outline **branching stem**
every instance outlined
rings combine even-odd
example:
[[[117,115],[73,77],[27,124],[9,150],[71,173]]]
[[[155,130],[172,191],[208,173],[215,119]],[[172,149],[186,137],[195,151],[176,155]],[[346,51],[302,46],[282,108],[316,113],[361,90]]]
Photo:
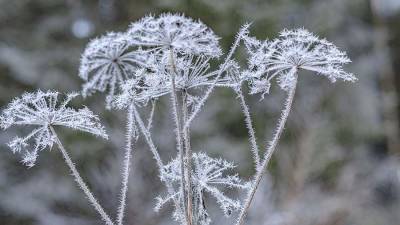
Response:
[[[189,127],[192,122],[199,112],[209,97],[216,86],[232,57],[239,44],[243,37],[248,31],[249,24],[245,24],[247,25],[244,25],[236,36],[235,40],[233,44],[230,49],[230,50],[224,61],[224,62],[219,69],[217,75],[212,82],[201,100],[198,102],[194,110],[189,117],[189,119],[185,122],[184,127],[185,128]]]
[[[285,124],[289,115],[295,94],[297,82],[297,69],[295,68],[291,71],[295,78],[292,85],[289,90],[285,103],[284,109],[282,110],[280,118],[275,132],[273,138],[264,154],[264,158],[260,166],[255,175],[251,190],[249,192],[244,204],[244,206],[237,220],[236,225],[242,225],[245,217],[248,211],[260,182],[264,172],[265,171],[274,152],[276,148],[280,138],[285,126]]]
[[[133,106],[133,111],[140,130],[145,139],[145,140],[149,147],[153,155],[153,157],[156,161],[160,174],[164,174],[164,165],[159,154],[150,134],[145,125],[139,113],[134,105]],[[168,194],[173,195],[174,193],[173,185],[166,180],[162,180],[165,184],[167,188]],[[173,199],[176,208],[178,212],[182,213],[183,211],[179,203],[179,200],[178,200],[175,195]]]

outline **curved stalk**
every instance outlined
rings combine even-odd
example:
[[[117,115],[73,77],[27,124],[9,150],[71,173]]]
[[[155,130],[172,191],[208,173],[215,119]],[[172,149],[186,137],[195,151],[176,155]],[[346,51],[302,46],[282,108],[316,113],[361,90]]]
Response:
[[[89,201],[100,215],[103,221],[108,225],[114,225],[114,224],[111,219],[100,204],[98,202],[80,175],[71,159],[68,153],[63,146],[60,140],[59,139],[57,134],[52,126],[50,126],[50,129],[61,152],[66,163],[70,169],[73,177],[74,177],[79,187],[84,193],[87,197]]]
[[[295,94],[297,83],[297,69],[295,68],[291,71],[295,79],[293,85],[288,92],[288,95],[286,99],[284,109],[282,110],[280,118],[275,132],[273,138],[264,154],[264,158],[254,177],[253,186],[249,192],[247,197],[243,208],[237,220],[236,225],[242,225],[245,217],[253,200],[256,191],[258,187],[264,172],[265,171],[274,152],[276,148],[282,133],[283,133],[284,128],[289,115]]]
[[[126,146],[124,158],[122,172],[122,182],[120,194],[120,204],[118,208],[117,219],[117,223],[118,225],[122,225],[123,221],[126,203],[126,197],[128,189],[128,183],[130,171],[131,160],[134,142],[132,139],[134,138],[135,134],[135,124],[133,112],[133,103],[128,107],[127,120]]]
[[[256,139],[255,132],[252,121],[249,109],[247,104],[246,103],[241,87],[239,87],[239,88],[236,92],[240,100],[241,108],[242,106],[242,111],[245,117],[245,121],[247,129],[248,129],[249,141],[250,141],[252,154],[256,171],[258,171],[260,164],[259,150]]]

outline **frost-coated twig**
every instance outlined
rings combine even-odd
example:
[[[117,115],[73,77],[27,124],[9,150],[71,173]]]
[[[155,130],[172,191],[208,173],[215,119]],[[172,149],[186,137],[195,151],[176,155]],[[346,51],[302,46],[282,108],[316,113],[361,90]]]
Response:
[[[127,122],[126,145],[124,158],[122,172],[122,181],[120,195],[120,199],[117,216],[117,223],[118,225],[122,225],[123,221],[126,203],[126,197],[128,189],[128,183],[130,171],[131,159],[135,140],[132,140],[135,138],[136,134],[135,135],[136,129],[136,124],[134,119],[133,108],[133,103],[132,102],[128,109],[127,116]]]
[[[70,169],[75,179],[79,187],[84,193],[97,212],[99,213],[103,221],[108,225],[114,225],[114,224],[111,219],[100,204],[99,204],[97,200],[89,189],[85,182],[83,180],[76,168],[70,157],[68,153],[63,146],[56,133],[53,127],[51,126],[50,125],[50,129],[61,152],[66,163]]]
[[[139,127],[140,132],[141,132],[153,155],[153,157],[156,161],[157,166],[160,171],[160,173],[163,169],[164,165],[159,154],[157,149],[151,137],[151,135],[149,131],[147,130],[145,125],[140,115],[135,106],[135,105],[132,106],[135,119]]]
[[[296,89],[297,81],[297,69],[292,69],[293,74],[294,78],[292,85],[288,91],[288,95],[286,99],[284,109],[282,110],[280,118],[275,132],[272,140],[269,144],[264,154],[264,158],[260,166],[255,175],[251,190],[249,192],[246,199],[242,210],[235,225],[242,225],[245,217],[248,211],[253,199],[264,172],[266,169],[279,141],[280,137],[283,132],[286,122],[290,112],[294,97]]]
[[[247,129],[248,129],[249,141],[250,141],[252,154],[256,171],[258,171],[260,164],[259,149],[257,144],[255,132],[252,121],[249,109],[247,104],[246,103],[241,87],[240,86],[236,92],[240,100],[241,108],[242,106],[242,111],[245,117],[245,121]]]
[[[187,206],[188,220],[192,222],[193,220],[193,214],[192,193],[192,180],[191,176],[192,166],[192,152],[190,140],[190,133],[189,127],[185,127],[183,130],[183,134],[185,150],[186,160],[187,163],[186,168],[186,173],[185,178],[186,176],[187,192]],[[183,91],[182,98],[182,106],[183,118],[184,124],[187,120],[188,118],[188,108],[187,95],[186,91]]]
[[[154,116],[155,109],[156,105],[156,101],[158,101],[156,99],[152,99],[151,102],[151,109],[149,117],[147,123],[147,130],[150,131],[151,129]]]
[[[171,98],[173,115],[175,124],[175,128],[177,147],[178,150],[181,163],[180,166],[181,170],[181,174],[185,174],[185,169],[184,154],[183,147],[182,130],[179,112],[178,109],[178,102],[176,92],[176,85],[175,81],[176,75],[176,67],[173,54],[173,49],[171,48],[169,52],[169,61],[171,69],[170,68],[171,82]],[[185,188],[186,186],[184,176],[181,176],[181,187],[180,185],[181,191],[181,197],[182,195],[181,202],[183,209],[184,207],[186,221],[188,225],[192,225],[188,218],[187,209],[185,201],[186,197]]]
[[[248,29],[250,25],[251,24],[244,24],[236,36],[235,40],[224,62],[219,69],[217,76],[215,77],[213,81],[210,85],[203,97],[197,104],[194,110],[191,114],[189,118],[184,125],[184,129],[185,128],[189,127],[191,123],[200,111],[202,107],[205,103],[214,89],[216,85],[221,77],[225,69],[233,55],[243,37],[248,33]]]
[[[156,161],[156,162],[161,176],[164,172],[164,165],[159,154],[157,149],[151,137],[151,135],[147,129],[139,113],[134,105],[133,106],[133,110],[135,117],[136,120],[140,130],[146,141],[153,155],[153,157]],[[166,179],[162,180],[165,184],[167,188],[167,190],[170,195],[174,193],[174,191],[171,183],[170,183]],[[179,202],[175,195],[173,199],[176,209],[180,212],[182,212]]]

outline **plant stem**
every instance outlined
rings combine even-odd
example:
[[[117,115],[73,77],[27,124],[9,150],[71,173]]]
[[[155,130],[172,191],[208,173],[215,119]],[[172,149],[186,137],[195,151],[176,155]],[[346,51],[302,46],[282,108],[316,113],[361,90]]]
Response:
[[[133,104],[133,111],[140,130],[144,137],[153,155],[153,157],[156,161],[160,174],[164,174],[164,166],[160,156],[148,130],[147,130],[141,117],[135,106]],[[174,194],[173,185],[166,180],[163,180],[167,188],[168,193],[172,195]],[[182,213],[182,210],[178,200],[175,196],[173,199],[175,206],[178,211]]]
[[[248,129],[249,141],[250,141],[252,154],[256,171],[258,171],[260,164],[259,149],[257,143],[254,129],[249,109],[247,104],[246,103],[241,87],[239,87],[237,91],[236,91],[239,98],[242,109],[242,111],[245,117],[245,121],[247,129]]]
[[[193,208],[192,199],[191,174],[192,168],[191,170],[192,164],[192,151],[190,141],[190,133],[189,127],[185,127],[183,130],[183,134],[186,158],[187,165],[186,166],[186,173],[187,195],[187,207],[188,219],[192,224],[193,220]],[[183,90],[182,101],[183,121],[186,122],[188,118],[188,109],[187,98],[187,94],[186,89],[184,92]]]
[[[239,44],[243,37],[248,31],[249,24],[245,24],[240,30],[236,36],[235,40],[231,47],[229,52],[225,59],[223,64],[219,68],[217,76],[216,76],[204,95],[202,99],[197,104],[194,110],[189,117],[189,119],[185,122],[184,127],[185,128],[189,127],[191,123],[200,111],[202,107],[205,103],[214,89],[226,68]]]
[[[134,138],[135,134],[135,124],[133,112],[133,106],[134,102],[129,106],[127,116],[127,122],[126,145],[124,158],[122,172],[122,182],[120,194],[120,204],[118,208],[117,219],[117,223],[118,225],[122,225],[123,223],[123,219],[125,210],[126,202],[126,197],[128,189],[128,183],[130,171],[131,160],[134,142],[132,139]]]
[[[176,70],[176,66],[173,53],[173,49],[171,48],[169,52],[169,58],[171,70],[170,69],[171,81],[171,98],[173,114],[174,119],[175,123],[175,131],[176,135],[177,147],[179,154],[180,159],[181,179],[181,185],[180,189],[182,198],[181,199],[181,203],[185,211],[185,217],[188,225],[192,225],[188,218],[187,215],[187,209],[185,201],[186,197],[185,188],[186,186],[184,177],[185,171],[184,150],[183,152],[182,130],[179,112],[178,109],[178,102],[176,92],[176,85],[175,80],[177,72]]]
[[[79,187],[84,193],[87,197],[89,201],[100,215],[103,221],[108,225],[114,225],[114,224],[103,208],[98,202],[80,175],[71,159],[68,153],[63,146],[60,140],[59,139],[57,134],[52,126],[50,126],[50,129],[61,152],[65,161],[72,173],[72,175],[77,183]]]
[[[272,156],[276,148],[282,133],[283,133],[284,127],[289,115],[295,94],[297,82],[297,69],[293,68],[291,72],[295,78],[293,85],[288,92],[288,95],[286,99],[284,109],[282,110],[280,118],[273,138],[264,154],[264,159],[256,173],[253,183],[253,187],[249,192],[247,197],[243,208],[237,220],[236,225],[242,225],[245,217],[248,211],[260,182],[264,172],[265,171]]]

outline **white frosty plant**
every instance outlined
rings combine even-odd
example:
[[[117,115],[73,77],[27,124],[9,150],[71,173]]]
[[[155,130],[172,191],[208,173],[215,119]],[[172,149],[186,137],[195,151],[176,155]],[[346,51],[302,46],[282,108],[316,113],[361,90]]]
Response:
[[[68,95],[63,101],[58,100],[58,92],[44,92],[40,91],[17,98],[6,107],[0,117],[0,126],[5,129],[13,125],[32,125],[33,129],[27,136],[15,138],[9,145],[14,152],[23,152],[24,156],[23,162],[29,166],[33,166],[39,152],[56,143],[79,186],[107,225],[123,225],[126,206],[132,155],[140,134],[147,144],[158,169],[160,179],[166,187],[166,195],[157,198],[156,211],[167,203],[171,203],[174,207],[173,217],[182,225],[208,225],[212,221],[208,212],[205,200],[210,197],[215,199],[226,216],[239,211],[235,225],[242,225],[253,200],[260,181],[277,146],[284,129],[294,99],[299,70],[307,70],[329,78],[333,82],[340,80],[354,82],[357,78],[343,70],[342,66],[350,62],[346,54],[331,43],[312,34],[304,29],[282,31],[277,38],[270,40],[259,40],[249,35],[250,24],[244,24],[238,32],[227,54],[223,58],[219,42],[219,37],[201,21],[192,19],[180,14],[166,14],[157,16],[147,16],[131,24],[127,31],[108,34],[90,41],[82,55],[79,75],[84,81],[81,94],[86,97],[95,92],[106,92],[106,108],[112,108],[126,111],[126,140],[122,165],[120,197],[115,220],[106,213],[82,179],[54,130],[53,126],[63,126],[107,138],[105,131],[98,118],[87,108],[76,109],[66,106],[75,94]],[[232,88],[244,115],[255,172],[250,182],[244,182],[233,172],[235,165],[221,158],[212,158],[203,152],[192,152],[190,129],[192,123],[216,87]],[[261,94],[263,99],[269,92],[273,79],[288,94],[272,138],[261,157],[251,116],[251,111],[246,102],[244,90],[250,89],[250,94]],[[165,164],[159,153],[159,149],[153,140],[151,131],[157,103],[168,95],[170,99],[170,104],[176,139],[176,153],[173,160]],[[243,42],[248,52],[247,65],[242,66],[233,57],[236,50]],[[244,200],[226,195],[226,189],[245,190],[247,194]],[[148,117],[143,119],[142,112],[147,110],[150,102]]]
[[[29,134],[24,137],[16,137],[8,144],[14,153],[23,153],[23,163],[30,167],[34,165],[39,152],[43,150],[47,147],[52,148],[53,144],[56,140],[55,135],[51,130],[53,126],[62,126],[90,133],[107,139],[107,135],[97,116],[92,113],[89,109],[85,107],[77,110],[67,106],[71,99],[77,96],[77,94],[68,94],[64,100],[59,99],[59,93],[50,91],[45,92],[39,91],[32,93],[25,93],[19,98],[14,99],[1,114],[0,119],[0,125],[4,130],[13,125],[18,125],[31,126],[34,128]],[[29,140],[33,142],[33,147],[28,144]]]
[[[195,224],[207,225],[212,223],[206,208],[205,195],[208,194],[215,199],[226,216],[230,216],[233,211],[241,210],[241,204],[239,200],[236,200],[229,197],[219,189],[224,188],[245,190],[249,188],[248,183],[241,181],[237,174],[230,174],[229,172],[235,168],[234,164],[223,159],[216,159],[209,157],[205,152],[201,152],[192,154],[193,168],[191,172],[192,182],[193,201],[195,214],[194,217]],[[165,180],[172,183],[177,187],[175,192],[164,197],[157,197],[156,211],[158,211],[162,206],[170,201],[175,197],[179,199],[184,198],[179,191],[180,180],[182,179],[180,168],[180,160],[178,156],[164,167],[164,171],[161,175],[161,180]],[[179,218],[179,213],[175,211],[175,215]]]

